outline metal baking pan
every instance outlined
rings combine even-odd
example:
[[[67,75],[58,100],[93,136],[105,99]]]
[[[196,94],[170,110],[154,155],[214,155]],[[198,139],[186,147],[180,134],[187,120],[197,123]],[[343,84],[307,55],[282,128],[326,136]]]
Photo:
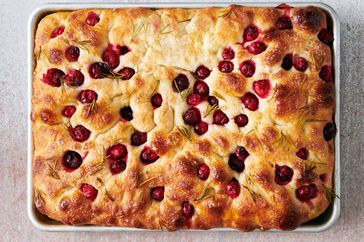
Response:
[[[42,17],[54,12],[61,11],[68,11],[86,8],[129,8],[133,7],[160,8],[201,8],[213,6],[220,7],[224,7],[233,4],[229,2],[191,3],[184,3],[89,3],[65,3],[45,4],[35,9],[31,14],[28,21],[28,32],[27,36],[28,48],[28,113],[31,114],[31,108],[33,61],[34,38],[37,26]],[[48,218],[40,213],[35,207],[33,201],[32,172],[32,156],[33,151],[32,128],[31,120],[29,118],[28,123],[28,142],[27,201],[27,212],[30,219],[36,228],[45,231],[156,231],[151,230],[121,227],[109,227],[89,225],[75,226],[66,225]],[[332,27],[335,38],[333,45],[333,62],[335,75],[336,99],[336,103],[335,122],[338,130],[335,139],[335,156],[334,179],[334,187],[336,194],[340,196],[340,23],[336,12],[329,6],[323,3],[314,2],[296,3],[291,3],[286,3],[295,7],[302,7],[310,5],[319,7],[325,11],[328,16],[329,20],[328,24]],[[340,213],[340,199],[335,199],[325,212],[315,219],[303,224],[292,232],[319,232],[327,230],[334,225],[338,218]],[[259,3],[255,2],[245,3],[234,2],[234,4],[247,6],[268,7],[276,7],[279,3],[275,2]],[[235,229],[223,228],[215,228],[208,230],[184,230],[187,231],[215,231],[219,232],[226,231],[239,231]],[[277,232],[281,230],[272,229],[271,232]]]

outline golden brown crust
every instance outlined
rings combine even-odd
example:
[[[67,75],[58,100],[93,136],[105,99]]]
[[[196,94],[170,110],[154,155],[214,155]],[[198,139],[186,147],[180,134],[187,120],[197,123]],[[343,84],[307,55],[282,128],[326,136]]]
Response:
[[[256,229],[292,229],[320,215],[330,205],[323,189],[331,189],[334,160],[334,145],[332,140],[327,142],[322,135],[325,124],[331,122],[334,109],[333,83],[321,80],[319,74],[322,66],[332,64],[330,47],[318,40],[317,33],[326,27],[326,14],[317,7],[295,8],[288,10],[293,29],[282,30],[276,29],[276,22],[288,9],[243,7],[233,5],[225,8],[185,9],[100,9],[53,13],[43,18],[37,28],[34,51],[36,58],[33,77],[32,118],[33,130],[33,173],[34,203],[41,213],[67,224],[88,224],[174,230],[186,228],[201,229],[228,227],[248,231]],[[212,125],[212,115],[206,115],[207,101],[198,106],[204,121],[209,124],[208,132],[200,136],[193,131],[193,127],[184,124],[182,117],[188,106],[182,96],[172,89],[173,79],[180,73],[187,75],[191,88],[196,80],[194,72],[201,64],[213,71],[205,81],[209,85],[210,93],[219,93],[220,109],[226,113],[230,120],[225,126]],[[127,66],[137,71],[130,80],[124,81],[107,78],[92,79],[87,69],[92,63],[102,61],[101,55],[109,44],[127,46],[132,50],[120,58],[120,64],[115,70]],[[71,69],[80,70],[86,79],[81,87],[70,87],[62,83],[62,87],[52,87],[41,80],[49,68],[57,68],[66,73]],[[259,98],[259,109],[252,112],[243,106],[240,99],[247,91],[253,92],[252,82],[269,78],[272,88],[268,97]],[[106,149],[117,142],[126,145],[128,153],[125,170],[113,176],[104,157]],[[260,29],[259,39],[268,47],[263,53],[256,55],[249,53],[242,42],[244,29],[253,23]],[[250,155],[245,161],[245,170],[239,174],[228,166],[229,157],[238,146],[244,146]],[[305,72],[283,70],[280,63],[288,53],[304,57],[309,64]],[[64,168],[62,158],[65,150],[74,150],[83,156],[82,166],[72,172]],[[232,61],[235,67],[232,73],[221,73],[218,68],[222,50],[230,46],[236,54]],[[292,181],[285,185],[275,183],[275,165],[287,165],[294,170]],[[307,202],[299,201],[295,195],[297,187],[316,183],[318,196]],[[77,100],[80,90],[91,89],[98,93],[97,110],[90,111],[92,104],[82,104]],[[74,127],[80,123],[92,132],[85,142],[75,142],[65,124]],[[145,166],[139,159],[143,146],[151,147],[160,158],[154,163]],[[246,77],[239,71],[239,64],[246,60],[254,60],[257,70],[252,78]],[[147,142],[139,147],[130,145],[130,137],[136,130],[147,133]],[[64,53],[70,44],[80,46],[80,55],[77,62],[69,62]],[[240,183],[240,194],[234,199],[226,194],[226,187],[233,177]],[[98,192],[95,200],[88,199],[80,189],[83,183],[92,185]],[[161,202],[151,199],[151,187],[164,186],[164,198]],[[181,203],[188,200],[195,208],[191,220],[183,216]],[[133,109],[133,118],[130,122],[120,119],[119,108],[129,106]],[[200,164],[207,164],[211,172],[206,181],[196,177]],[[232,118],[243,112],[249,117],[249,123],[240,129]],[[150,104],[150,97],[159,92],[163,98],[162,106],[156,109]],[[65,105],[75,105],[76,111],[69,120],[61,114]],[[101,20],[94,26],[88,25],[85,20],[92,10]],[[309,150],[309,159],[305,161],[296,156],[297,150],[303,147]],[[57,26],[65,26],[64,33],[54,38],[49,37]],[[184,126],[190,134],[178,131]],[[316,167],[307,172],[307,164]],[[319,177],[322,173],[327,177],[323,182]]]

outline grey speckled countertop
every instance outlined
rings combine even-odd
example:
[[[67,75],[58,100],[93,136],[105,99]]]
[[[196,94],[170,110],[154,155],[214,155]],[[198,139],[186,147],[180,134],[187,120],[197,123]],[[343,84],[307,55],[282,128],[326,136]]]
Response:
[[[325,1],[337,11],[341,22],[341,111],[341,159],[342,191],[341,195],[342,207],[341,215],[336,225],[326,232],[310,234],[306,233],[246,233],[234,232],[230,233],[206,232],[201,233],[187,232],[170,233],[166,232],[138,233],[127,232],[111,233],[54,233],[38,231],[30,222],[26,213],[26,202],[27,120],[29,116],[27,112],[27,45],[26,41],[27,21],[29,15],[33,9],[43,3],[52,1],[36,0],[32,1],[22,0],[0,0],[0,34],[1,38],[0,51],[0,118],[1,122],[0,159],[0,241],[112,241],[210,241],[270,241],[287,241],[291,240],[300,241],[363,241],[364,235],[364,161],[362,156],[363,152],[363,114],[364,46],[364,1],[356,0],[341,0]]]

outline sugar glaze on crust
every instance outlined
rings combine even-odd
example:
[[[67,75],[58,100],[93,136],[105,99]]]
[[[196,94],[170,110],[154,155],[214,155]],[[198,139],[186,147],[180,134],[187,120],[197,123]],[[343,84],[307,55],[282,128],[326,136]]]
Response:
[[[278,8],[258,8],[233,5],[225,8],[181,9],[89,9],[49,14],[40,21],[35,38],[32,108],[33,144],[33,172],[34,204],[40,212],[62,223],[75,225],[86,224],[172,230],[185,229],[234,228],[246,231],[257,229],[292,229],[320,215],[330,204],[334,159],[334,84],[332,80],[331,32],[327,30],[326,14],[317,7],[293,8],[283,5]]]

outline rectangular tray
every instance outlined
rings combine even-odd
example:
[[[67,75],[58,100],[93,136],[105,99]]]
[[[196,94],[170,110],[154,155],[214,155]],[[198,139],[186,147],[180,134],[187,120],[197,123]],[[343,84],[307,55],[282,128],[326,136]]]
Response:
[[[224,7],[233,4],[246,6],[267,7],[275,7],[280,3],[274,2],[259,3],[255,2],[244,3],[236,2],[233,3],[227,2],[196,3],[190,2],[184,3],[86,3],[56,3],[44,4],[33,10],[28,20],[28,31],[27,35],[28,49],[28,114],[31,114],[32,106],[31,100],[32,96],[32,83],[34,38],[37,25],[42,17],[53,12],[60,11],[68,11],[86,8],[131,8],[135,7],[158,8],[201,8],[213,6],[220,7]],[[54,220],[50,219],[43,215],[35,208],[33,200],[32,170],[33,141],[31,120],[28,118],[28,155],[27,188],[27,213],[33,225],[37,228],[44,231],[144,231],[159,231],[154,230],[120,227],[111,227],[91,225],[72,226],[63,224]],[[334,188],[337,195],[340,196],[340,23],[336,12],[329,6],[323,3],[316,2],[294,3],[286,3],[294,7],[315,6],[319,7],[325,11],[329,18],[329,25],[332,25],[335,38],[333,45],[333,61],[335,76],[335,93],[336,97],[335,120],[337,128],[337,133],[335,139],[335,156],[334,179]],[[340,211],[340,199],[335,199],[325,212],[315,219],[303,224],[291,232],[321,232],[326,230],[333,226],[339,217]],[[227,228],[215,228],[208,230],[179,230],[182,231],[214,231],[219,232],[226,231],[239,231],[239,230]],[[278,232],[282,230],[271,229],[270,232]]]

